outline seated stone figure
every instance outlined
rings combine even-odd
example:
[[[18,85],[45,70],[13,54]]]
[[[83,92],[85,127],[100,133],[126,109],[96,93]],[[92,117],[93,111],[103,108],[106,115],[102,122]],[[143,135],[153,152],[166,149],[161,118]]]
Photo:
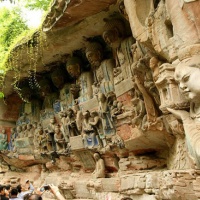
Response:
[[[88,44],[86,48],[86,56],[90,64],[94,74],[94,84],[99,86],[101,92],[105,94],[106,94],[111,91],[114,91],[114,80],[113,69],[115,66],[115,60],[113,59],[107,59],[103,60],[103,52],[102,47],[99,43],[93,42]]]
[[[105,178],[105,165],[104,160],[100,157],[99,153],[95,153],[93,157],[94,157],[96,164],[94,172],[93,171],[94,178]]]
[[[5,128],[4,130],[3,128],[0,134],[0,150],[7,150],[8,148],[7,136]]]
[[[84,102],[92,98],[93,94],[92,86],[93,82],[93,77],[91,72],[90,71],[81,73],[81,67],[82,63],[80,59],[77,57],[72,57],[68,59],[66,66],[66,68],[71,77],[75,79],[76,83],[71,85],[71,89],[70,90],[74,97],[74,100],[78,98],[79,100],[79,102]]]

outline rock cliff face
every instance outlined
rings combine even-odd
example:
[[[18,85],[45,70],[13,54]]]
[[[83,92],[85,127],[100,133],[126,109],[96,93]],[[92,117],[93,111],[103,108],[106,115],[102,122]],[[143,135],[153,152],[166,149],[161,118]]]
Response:
[[[20,77],[17,81],[18,96],[10,85],[15,75],[15,71],[9,71],[5,80],[5,90],[6,98],[0,102],[1,111],[0,116],[0,156],[1,160],[0,169],[1,183],[9,183],[14,186],[20,183],[24,184],[27,179],[33,182],[35,188],[45,184],[53,183],[58,186],[63,195],[67,199],[96,199],[119,200],[125,197],[141,200],[162,199],[175,200],[200,199],[199,172],[199,154],[200,84],[200,46],[199,42],[200,16],[200,0],[181,0],[177,1],[169,0],[123,0],[117,1],[112,0],[100,1],[61,1],[55,0],[43,23],[43,27],[41,31],[34,33],[32,39],[24,42],[13,49],[12,55],[19,69]],[[45,192],[44,199],[53,199],[50,193]]]

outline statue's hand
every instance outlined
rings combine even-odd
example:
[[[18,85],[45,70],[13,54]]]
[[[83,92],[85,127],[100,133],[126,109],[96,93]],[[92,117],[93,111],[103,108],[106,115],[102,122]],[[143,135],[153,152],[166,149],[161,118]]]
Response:
[[[177,119],[182,119],[180,120],[185,121],[187,119],[189,119],[189,112],[188,112],[184,110],[177,110],[169,108],[167,108],[168,111],[174,115]]]

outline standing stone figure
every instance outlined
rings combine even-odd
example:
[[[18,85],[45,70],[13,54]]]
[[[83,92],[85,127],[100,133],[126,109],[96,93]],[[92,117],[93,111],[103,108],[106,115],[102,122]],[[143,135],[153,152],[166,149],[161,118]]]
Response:
[[[60,126],[57,124],[55,128],[54,141],[55,139],[56,147],[56,151],[62,153],[60,152],[64,152],[65,151],[66,143],[63,135],[60,129]]]
[[[114,126],[111,118],[111,114],[109,109],[108,100],[104,93],[100,93],[98,94],[99,108],[99,114],[102,120],[103,128],[105,134],[110,134],[115,133],[114,128]]]
[[[47,128],[48,138],[48,150],[51,150],[51,147],[53,151],[56,151],[56,144],[54,138],[56,124],[55,117],[53,117],[50,119],[50,123]]]
[[[85,148],[91,147],[92,149],[95,145],[96,139],[96,133],[93,127],[90,123],[90,113],[91,112],[87,111],[83,113],[83,121],[82,125],[83,139],[84,144]]]
[[[67,112],[67,127],[69,134],[70,137],[76,136],[80,135],[80,132],[79,132],[77,127],[76,120],[74,112],[70,107]]]

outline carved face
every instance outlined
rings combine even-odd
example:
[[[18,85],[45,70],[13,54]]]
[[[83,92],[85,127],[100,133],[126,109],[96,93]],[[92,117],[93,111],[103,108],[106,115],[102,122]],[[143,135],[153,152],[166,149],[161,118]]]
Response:
[[[56,126],[55,128],[55,132],[57,135],[60,131],[60,130],[59,126]]]
[[[106,43],[110,46],[113,47],[113,44],[117,41],[119,40],[118,31],[114,29],[106,31],[103,33],[103,38]]]
[[[53,118],[51,118],[50,121],[51,124],[54,124],[55,123],[55,119]]]
[[[123,65],[125,61],[125,57],[123,53],[121,52],[119,52],[118,55],[119,64],[122,65]]]
[[[98,153],[96,153],[94,154],[94,158],[97,162],[100,158],[100,157]]]
[[[72,64],[67,66],[67,70],[71,77],[76,78],[78,78],[81,72],[80,71],[80,66],[77,62],[76,64]]]
[[[175,71],[175,77],[176,81],[179,83],[179,86],[183,93],[185,97],[193,102],[200,102],[200,68],[197,68],[197,64],[192,63],[191,60],[188,59],[188,60],[178,65]],[[196,64],[196,68],[195,66]]]
[[[97,51],[88,51],[86,54],[86,56],[91,65],[91,66],[95,68],[100,66],[101,65],[102,57],[101,52],[96,50]]]

